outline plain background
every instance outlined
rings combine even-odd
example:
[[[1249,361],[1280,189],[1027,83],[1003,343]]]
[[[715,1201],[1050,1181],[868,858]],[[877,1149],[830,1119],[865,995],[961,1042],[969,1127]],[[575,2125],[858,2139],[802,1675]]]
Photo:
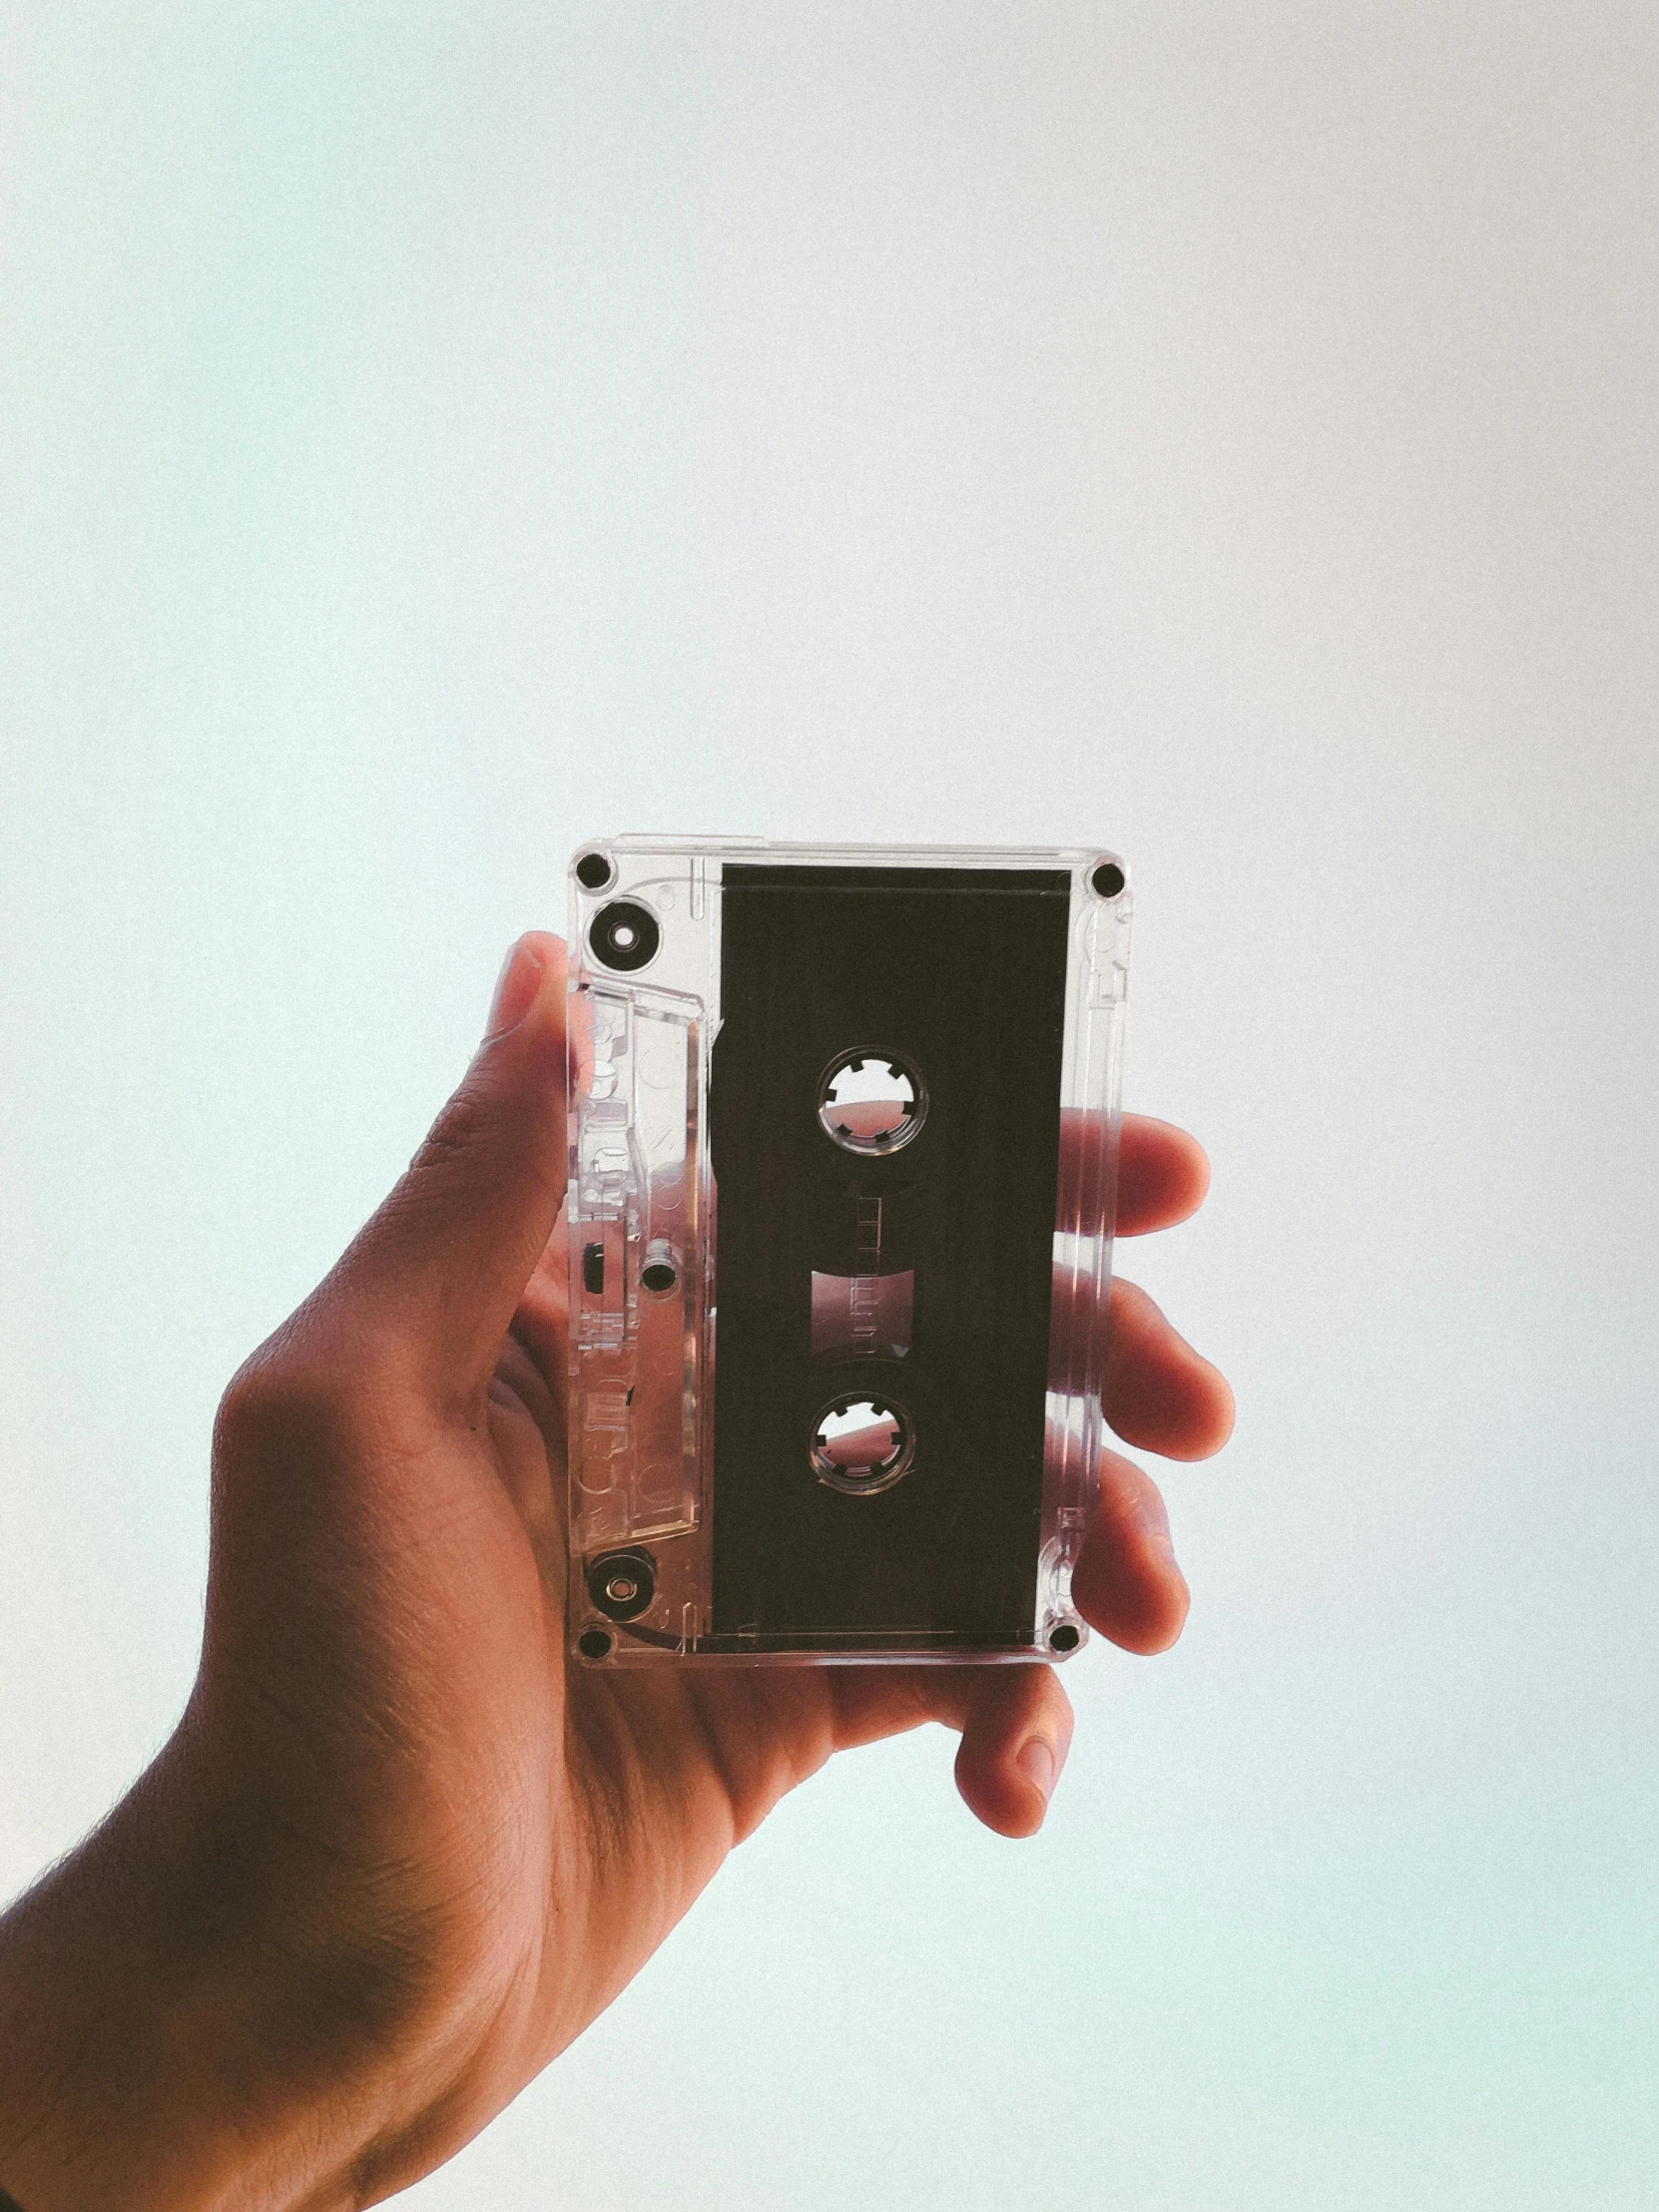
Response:
[[[1659,2201],[1655,1082],[1659,17],[1647,0],[886,5],[86,4],[0,6],[0,711],[4,1211],[0,1312],[0,1888],[17,1887],[94,1820],[167,1733],[189,1687],[200,1621],[209,1420],[227,1376],[316,1278],[398,1172],[471,1051],[509,937],[561,919],[571,846],[608,829],[1117,844],[1139,883],[1127,1102],[1190,1123],[1214,1155],[1215,1197],[1198,1222],[1120,1259],[1237,1381],[1238,1437],[1213,1467],[1164,1470],[1196,1609],[1179,1651],[1150,1664],[1094,1647],[1068,1673],[1080,1729],[1046,1833],[1014,1847],[972,1826],[937,1730],[837,1764],[781,1810],[612,2012],[468,2152],[409,2199],[432,2211],[614,2202],[818,2211],[1631,2212]]]

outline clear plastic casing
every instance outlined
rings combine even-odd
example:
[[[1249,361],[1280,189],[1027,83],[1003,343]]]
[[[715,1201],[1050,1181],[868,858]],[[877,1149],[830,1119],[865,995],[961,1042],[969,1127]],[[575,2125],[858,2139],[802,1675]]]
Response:
[[[623,836],[581,846],[570,867],[569,1323],[569,1638],[574,1655],[595,1665],[727,1660],[769,1663],[1066,1658],[1088,1637],[1071,1599],[1071,1576],[1096,1497],[1118,1144],[1120,1071],[1132,900],[1123,861],[1097,846],[1063,849],[840,846]],[[955,1627],[867,1632],[858,1616],[780,1641],[716,1620],[716,1535],[723,1509],[714,1428],[721,1347],[720,1199],[710,1141],[711,1056],[722,1027],[723,892],[731,869],[946,872],[955,884],[1026,869],[1068,881],[1058,1095],[1060,1120],[1038,1531],[1027,1621],[1018,1637],[985,1640]],[[840,1068],[827,1071],[821,1113],[843,1150],[895,1155],[926,1112],[927,1068],[907,1065],[903,1038],[882,1039],[884,1076],[872,1086],[858,1058],[871,1039],[848,1034]],[[877,1400],[828,1408],[787,1479],[874,1496],[903,1479],[914,1442]],[[812,1275],[812,1312],[798,1321],[846,1356],[836,1374],[854,1373],[859,1350],[907,1356],[909,1278],[850,1262],[839,1275]],[[1005,1037],[985,1036],[983,1051],[1019,1051],[1017,1023]]]

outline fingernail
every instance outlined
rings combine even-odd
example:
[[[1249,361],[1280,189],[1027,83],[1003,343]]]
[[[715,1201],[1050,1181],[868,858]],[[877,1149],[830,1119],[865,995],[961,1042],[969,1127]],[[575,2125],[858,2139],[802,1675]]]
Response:
[[[486,1041],[496,1038],[516,1026],[528,1012],[537,995],[542,977],[543,963],[538,947],[521,937],[508,951],[494,990],[485,1036]]]
[[[1023,1775],[1035,1785],[1046,1804],[1051,1797],[1057,1774],[1057,1765],[1053,1749],[1045,1739],[1035,1738],[1024,1743],[1016,1757],[1016,1764]]]

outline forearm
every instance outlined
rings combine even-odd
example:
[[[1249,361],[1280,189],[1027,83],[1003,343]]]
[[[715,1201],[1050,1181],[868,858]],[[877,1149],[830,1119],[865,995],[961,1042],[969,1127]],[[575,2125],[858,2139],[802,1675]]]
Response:
[[[0,1918],[0,2184],[31,2212],[194,2212],[198,2206],[224,2212],[303,2205],[311,2212],[354,2202],[344,2182],[331,2187],[325,2162],[341,2158],[336,2128],[304,2122],[303,2094],[270,2048],[271,2027],[233,1900],[206,1863],[197,1817],[174,1754],[165,1754],[98,1832]]]

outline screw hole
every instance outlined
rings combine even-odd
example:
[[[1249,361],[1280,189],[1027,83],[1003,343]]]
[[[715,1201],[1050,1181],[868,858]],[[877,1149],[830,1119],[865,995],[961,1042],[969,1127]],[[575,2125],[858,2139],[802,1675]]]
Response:
[[[663,1294],[673,1290],[677,1282],[677,1273],[672,1265],[661,1261],[651,1263],[643,1269],[640,1279],[643,1289],[654,1294]]]
[[[613,1647],[613,1638],[608,1632],[595,1628],[583,1632],[578,1641],[578,1648],[582,1656],[590,1660],[603,1660],[609,1656]]]
[[[1080,1634],[1076,1627],[1068,1623],[1062,1623],[1054,1628],[1049,1637],[1050,1648],[1057,1652],[1066,1653],[1076,1649],[1080,1641]]]
[[[1125,887],[1126,877],[1121,867],[1113,862],[1102,862],[1094,868],[1091,878],[1092,887],[1099,896],[1108,899],[1116,897]]]
[[[613,879],[614,870],[608,856],[596,849],[582,853],[577,861],[575,870],[578,881],[584,888],[595,891],[604,889]]]

